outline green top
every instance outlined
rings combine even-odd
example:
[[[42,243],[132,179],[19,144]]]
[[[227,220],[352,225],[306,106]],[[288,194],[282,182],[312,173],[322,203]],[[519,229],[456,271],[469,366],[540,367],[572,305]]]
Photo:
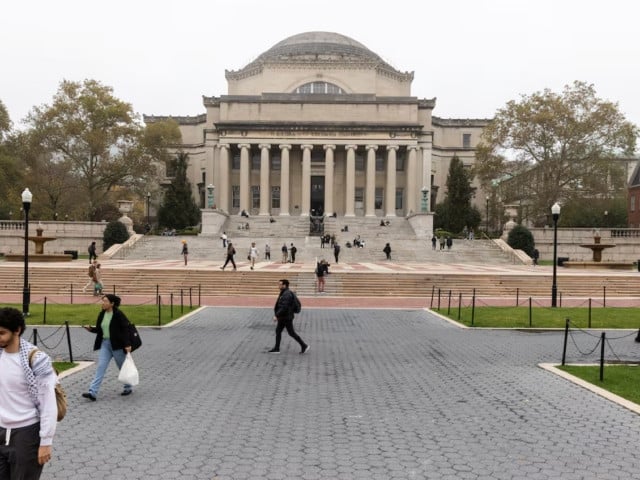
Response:
[[[101,326],[103,333],[103,339],[110,339],[109,327],[113,316],[113,311],[109,311],[111,312],[105,312],[101,325]]]

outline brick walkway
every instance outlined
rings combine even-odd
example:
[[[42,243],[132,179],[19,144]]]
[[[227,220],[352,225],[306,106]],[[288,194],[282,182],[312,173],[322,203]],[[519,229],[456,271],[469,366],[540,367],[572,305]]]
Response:
[[[58,425],[53,462],[45,468],[42,480],[97,479],[287,480],[312,479],[352,480],[425,479],[640,479],[640,461],[633,445],[640,445],[640,416],[537,367],[538,362],[559,362],[563,334],[459,329],[427,311],[306,307],[296,325],[302,337],[312,346],[308,354],[300,357],[297,346],[285,333],[280,356],[264,353],[273,344],[273,327],[269,308],[203,308],[173,328],[143,330],[144,347],[134,355],[141,373],[141,384],[130,397],[121,397],[114,366],[109,371],[96,403],[81,398],[95,372],[92,367],[62,379],[70,400],[68,417]],[[92,359],[92,335],[80,329],[73,329],[73,342],[80,358]],[[638,360],[638,345],[626,339],[618,341],[617,355]],[[570,360],[578,356],[577,350],[569,351]]]

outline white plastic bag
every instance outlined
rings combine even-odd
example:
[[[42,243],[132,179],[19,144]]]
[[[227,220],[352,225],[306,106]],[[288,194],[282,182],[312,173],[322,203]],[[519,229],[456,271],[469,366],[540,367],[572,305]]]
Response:
[[[134,386],[139,384],[139,374],[132,357],[131,353],[127,353],[125,360],[122,365],[118,378],[120,382]]]

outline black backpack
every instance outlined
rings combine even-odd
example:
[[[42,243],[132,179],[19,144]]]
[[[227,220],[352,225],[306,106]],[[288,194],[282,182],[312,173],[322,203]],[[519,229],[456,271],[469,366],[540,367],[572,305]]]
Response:
[[[128,334],[131,346],[131,350],[132,352],[139,348],[142,344],[142,341],[136,327],[133,323],[129,322],[127,329],[128,329]]]
[[[295,292],[292,292],[294,305],[293,310],[294,314],[299,314],[301,311],[301,307],[302,309],[301,303]]]

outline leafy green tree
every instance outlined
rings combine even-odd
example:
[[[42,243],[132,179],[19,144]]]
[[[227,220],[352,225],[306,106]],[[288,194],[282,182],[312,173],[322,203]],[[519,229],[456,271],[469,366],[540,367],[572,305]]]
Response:
[[[447,191],[444,202],[435,206],[435,227],[444,229],[453,232],[461,232],[465,226],[469,228],[476,228],[480,222],[480,213],[471,205],[471,201],[475,193],[476,188],[471,186],[471,178],[460,159],[455,155],[451,161],[446,183],[447,187]]]
[[[51,105],[36,106],[27,117],[29,140],[33,152],[32,159],[41,168],[44,162],[64,164],[76,183],[73,194],[82,198],[75,198],[75,203],[80,206],[84,218],[99,220],[99,213],[105,205],[114,201],[113,191],[132,191],[140,195],[147,190],[148,185],[156,184],[158,180],[157,162],[162,160],[160,152],[181,137],[176,124],[166,126],[164,134],[150,134],[141,124],[131,105],[114,97],[112,88],[93,80],[74,82],[65,80],[60,85]]]
[[[14,212],[13,219],[17,218],[21,204],[20,195],[25,186],[23,182],[24,174],[24,166],[18,155],[19,149],[17,149],[12,132],[12,123],[8,112],[3,102],[0,99],[0,193],[0,218],[9,218],[9,212]]]
[[[126,227],[122,222],[118,221],[111,221],[106,225],[103,235],[103,251],[105,251],[113,245],[116,244],[120,244],[126,242],[129,238],[129,234]]]
[[[164,200],[158,212],[158,220],[161,227],[180,229],[195,225],[200,222],[200,211],[193,198],[190,184],[187,178],[188,154],[180,151],[175,160],[175,176],[165,192]]]
[[[627,196],[620,196],[610,199],[592,199],[587,202],[580,199],[571,200],[562,206],[561,214],[562,224],[564,227],[587,228],[627,228],[628,224],[627,201]]]
[[[517,225],[510,230],[506,243],[514,249],[519,249],[525,252],[527,255],[532,256],[535,246],[535,242],[532,233],[525,227],[521,225]]]
[[[517,176],[528,172],[526,180],[522,182],[518,196],[530,200],[530,215],[545,215],[556,201],[563,203],[573,199],[602,197],[624,187],[624,172],[613,165],[612,159],[618,156],[633,154],[638,134],[637,127],[625,119],[617,104],[597,98],[593,85],[576,81],[559,95],[549,90],[521,96],[520,101],[511,101],[503,108],[498,111],[494,119],[485,129],[476,153],[477,160],[475,170],[483,185],[487,185],[494,179]]]

